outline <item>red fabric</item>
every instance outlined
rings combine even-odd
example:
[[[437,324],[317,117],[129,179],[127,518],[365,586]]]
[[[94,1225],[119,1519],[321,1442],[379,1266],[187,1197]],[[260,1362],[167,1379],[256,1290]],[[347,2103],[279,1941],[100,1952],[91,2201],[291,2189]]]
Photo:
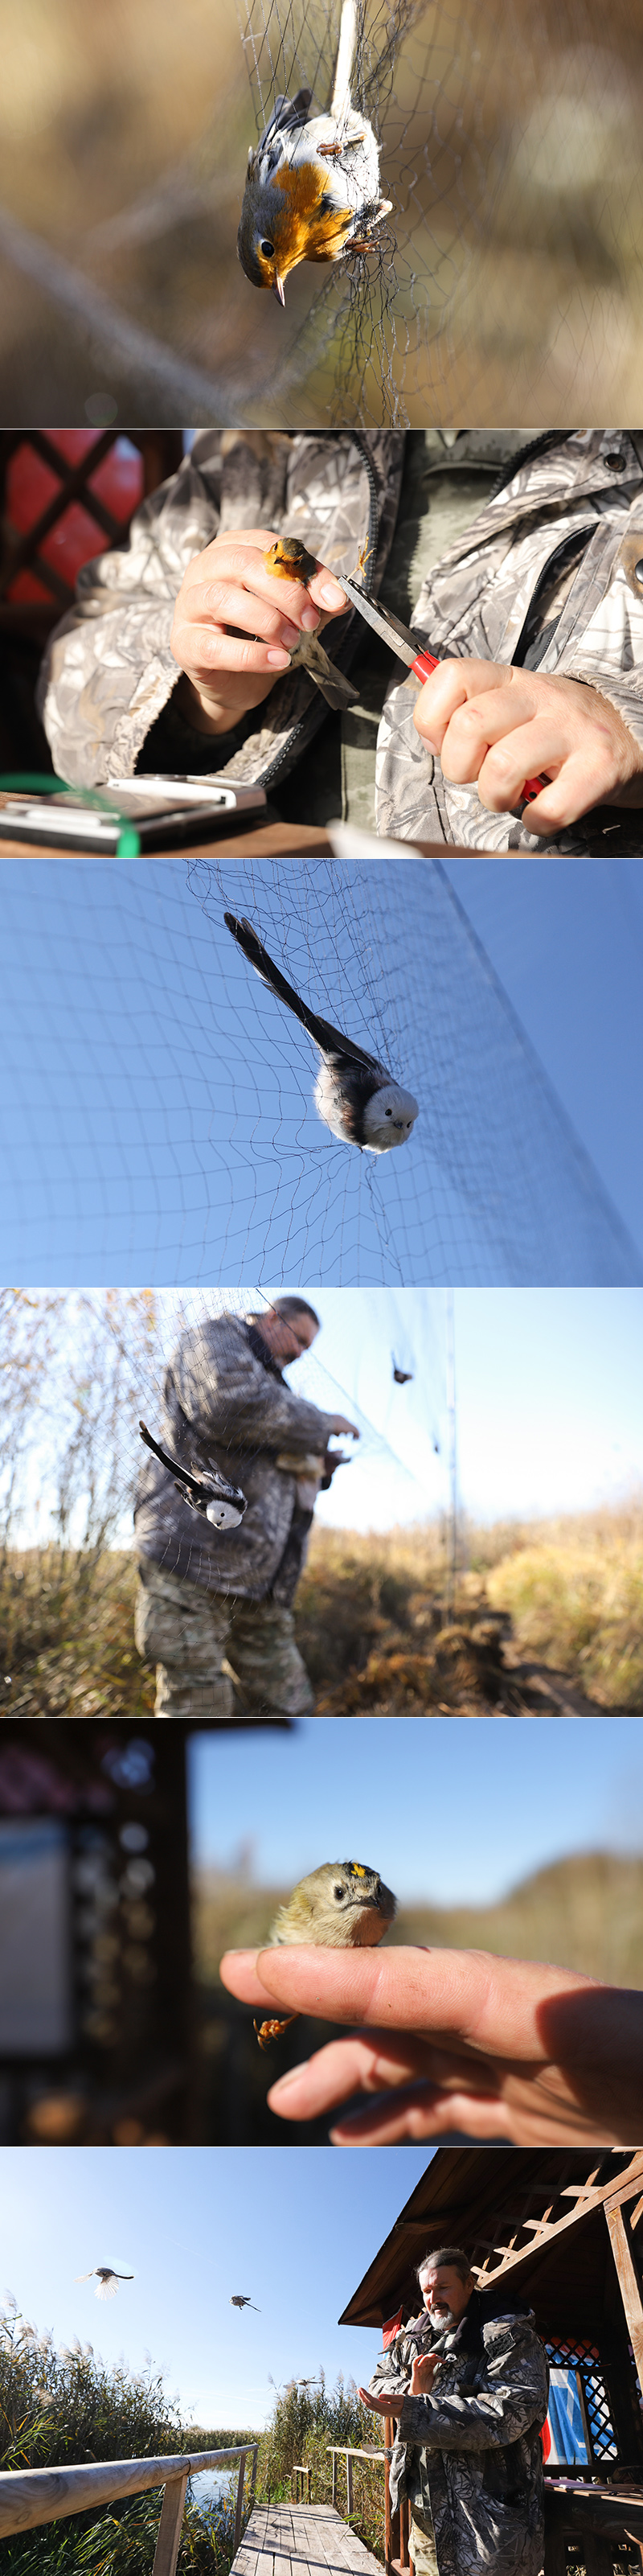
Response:
[[[27,533],[59,489],[55,470],[26,442],[16,448],[7,467],[6,510],[9,532]],[[104,551],[111,541],[79,500],[72,501],[41,542],[42,559],[58,571],[73,589],[80,565]],[[97,467],[91,483],[98,496],[124,528],[143,497],[143,464],[140,453],[119,437]],[[73,429],[48,433],[63,462],[76,465],[89,454],[102,434],[95,430]],[[7,594],[10,600],[22,602],[50,601],[52,595],[34,570],[25,568],[14,577]]]
[[[543,2456],[546,2461],[550,2455],[552,2443],[551,2430],[548,2417],[547,2417],[541,2429],[541,2436],[543,2451]]]
[[[396,2316],[384,2323],[383,2328],[383,2346],[386,2350],[393,2340],[402,2323],[403,2313],[401,2307]]]

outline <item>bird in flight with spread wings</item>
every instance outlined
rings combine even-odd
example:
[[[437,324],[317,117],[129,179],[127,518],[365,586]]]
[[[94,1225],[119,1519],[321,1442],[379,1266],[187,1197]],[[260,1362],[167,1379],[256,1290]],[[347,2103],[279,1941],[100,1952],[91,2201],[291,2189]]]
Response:
[[[94,2268],[85,2275],[75,2276],[77,2281],[85,2281],[94,2279],[96,2283],[95,2296],[102,2300],[113,2297],[117,2292],[118,2282],[124,2280],[133,2280],[135,2276],[129,2273],[118,2273],[109,2266],[99,2266]]]
[[[232,2294],[229,2303],[238,2309],[242,2309],[248,2307],[252,2308],[256,2313],[260,2313],[248,2295],[240,2294]]]

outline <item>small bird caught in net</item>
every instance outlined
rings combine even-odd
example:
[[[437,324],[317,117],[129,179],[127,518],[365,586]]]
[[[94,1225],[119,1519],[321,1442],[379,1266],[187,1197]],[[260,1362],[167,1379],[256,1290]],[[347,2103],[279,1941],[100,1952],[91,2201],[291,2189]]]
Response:
[[[34,1282],[223,1285],[620,1285],[641,1280],[641,1259],[527,1038],[442,864],[364,837],[365,856],[235,859],[6,862],[1,875],[5,985],[0,1054],[4,1179],[0,1237],[5,1276]],[[248,922],[288,986],[418,1108],[395,1151],[363,1151],[329,1126],[314,1099],[317,1048],[306,1027],[253,968],[226,925],[225,912]],[[561,861],[578,936],[566,959],[570,997],[574,993],[586,890],[584,865]],[[549,871],[528,859],[539,901],[548,902]],[[155,1431],[144,1401],[137,1411]]]
[[[297,202],[278,200],[297,278],[289,280],[287,313],[257,335],[250,389],[268,417],[289,417],[298,387],[301,419],[404,424],[425,419],[428,400],[434,417],[537,420],[546,417],[534,388],[549,383],[557,415],[590,417],[608,342],[629,382],[640,361],[633,310],[633,245],[643,240],[643,193],[634,150],[634,100],[643,90],[643,53],[631,24],[612,23],[609,40],[595,10],[570,0],[555,14],[546,0],[528,12],[520,0],[345,0],[356,16],[350,100],[374,134],[382,214],[365,227],[354,226],[342,254],[310,245],[310,200]],[[331,105],[342,21],[341,0],[238,0],[259,158],[278,103],[310,99],[292,143],[301,165],[314,161],[305,146]],[[311,298],[309,258],[334,261],[317,270]]]

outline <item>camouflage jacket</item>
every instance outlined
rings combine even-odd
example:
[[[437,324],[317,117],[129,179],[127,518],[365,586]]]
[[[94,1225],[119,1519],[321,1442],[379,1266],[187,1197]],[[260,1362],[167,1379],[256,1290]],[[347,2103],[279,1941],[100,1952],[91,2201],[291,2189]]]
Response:
[[[220,1532],[182,1501],[169,1471],[147,1451],[140,1471],[134,1517],[138,1552],[164,1568],[208,1590],[259,1600],[272,1590],[282,1564],[297,1511],[296,1475],[277,1467],[277,1456],[285,1450],[294,1456],[326,1450],[332,1419],[295,1396],[274,1365],[258,1356],[248,1327],[238,1316],[224,1315],[184,1332],[166,1370],[159,1440],[173,1458],[198,1475],[214,1466],[243,1490],[249,1506],[239,1527]],[[303,1541],[298,1551],[297,1571],[306,1551]]]
[[[444,2356],[431,2394],[413,2397],[404,2394],[390,2470],[391,2498],[394,2509],[402,2494],[432,2518],[440,2576],[478,2576],[486,2566],[497,2576],[541,2576],[544,2549],[542,2428],[548,2408],[548,2368],[531,2312],[499,2314],[500,2296],[488,2300],[474,2293],[458,2329],[447,2336],[427,2337],[427,2316],[411,2321],[379,2360],[370,2388],[396,2397],[407,2388],[416,2352],[438,2348]]]
[[[302,777],[302,820],[316,821],[309,749],[323,724],[339,724],[305,670],[288,671],[233,735],[213,738],[194,731],[174,703],[179,674],[169,646],[175,600],[190,559],[228,527],[264,525],[297,535],[341,576],[366,551],[369,586],[441,654],[520,662],[591,684],[617,709],[643,746],[643,435],[594,429],[533,442],[520,463],[516,433],[379,431],[201,432],[181,470],[135,514],[127,547],[105,553],[79,573],[76,603],[52,636],[41,674],[39,702],[57,771],[78,784],[99,785],[138,766],[204,770],[278,791],[290,772]],[[341,718],[342,735],[373,774],[373,818],[383,836],[476,848],[542,850],[543,842],[512,816],[485,813],[474,788],[449,785],[412,724],[416,688],[353,612],[325,630],[326,648],[360,684],[360,705]],[[642,823],[635,812],[599,807],[550,845],[575,855],[639,850]],[[424,499],[440,488],[444,537],[437,562],[429,526],[418,544],[412,511],[395,526],[410,459],[427,459]],[[343,819],[369,824],[369,812],[348,797]],[[405,599],[404,565],[395,562],[401,546],[413,564],[412,593]],[[495,498],[489,496],[490,471],[499,464],[508,476]],[[486,471],[485,506],[477,509],[481,470]]]

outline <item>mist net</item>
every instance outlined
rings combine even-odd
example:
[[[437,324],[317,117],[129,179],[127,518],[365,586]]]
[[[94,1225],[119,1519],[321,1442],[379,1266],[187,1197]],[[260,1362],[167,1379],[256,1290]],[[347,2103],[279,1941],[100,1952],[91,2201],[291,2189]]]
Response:
[[[6,967],[0,1091],[6,1177],[0,1236],[4,1276],[40,1281],[248,1285],[619,1284],[641,1280],[641,1261],[510,1006],[441,864],[383,848],[382,858],[337,859],[6,862],[2,874]],[[315,1109],[313,1093],[319,1058],[311,1039],[253,971],[224,925],[225,909],[248,919],[299,995],[380,1061],[417,1098],[420,1113],[409,1139],[392,1152],[374,1156],[335,1138]]]
[[[393,204],[369,254],[349,254],[336,267],[300,266],[287,280],[286,313],[255,327],[257,356],[250,387],[266,418],[421,423],[429,400],[441,420],[568,421],[604,417],[611,352],[614,418],[643,372],[637,278],[643,247],[643,185],[638,137],[643,96],[643,41],[627,0],[605,18],[594,1],[507,0],[357,0],[358,35],[351,97],[370,119],[380,144],[382,192]],[[330,104],[341,0],[240,0],[240,25],[257,136],[266,129],[276,95],[309,86],[317,113]]]

